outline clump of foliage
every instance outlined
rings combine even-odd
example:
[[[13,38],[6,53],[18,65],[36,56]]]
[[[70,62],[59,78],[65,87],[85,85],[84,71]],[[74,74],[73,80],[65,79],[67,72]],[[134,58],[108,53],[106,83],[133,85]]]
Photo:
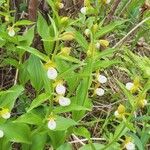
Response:
[[[150,14],[148,10],[142,11],[143,4],[150,6],[148,2],[143,0],[139,1],[135,0],[129,2],[125,0],[121,1],[117,8],[115,5],[117,1],[103,0],[85,0],[83,6],[75,16],[71,17],[60,15],[59,10],[65,8],[63,1],[47,0],[46,2],[50,10],[46,17],[39,11],[36,23],[25,19],[16,20],[14,16],[15,11],[11,9],[9,0],[4,0],[0,2],[0,48],[2,52],[0,62],[0,67],[4,69],[10,68],[13,72],[13,82],[9,88],[1,87],[0,96],[0,149],[7,150],[14,148],[24,150],[41,150],[45,149],[68,150],[74,149],[85,150],[118,150],[122,149],[133,150],[137,149],[141,150],[145,150],[148,146],[150,138],[149,110],[150,70],[149,48],[150,18]],[[111,5],[114,10],[110,11]],[[37,39],[38,45],[34,44]],[[141,51],[141,44],[143,49]]]

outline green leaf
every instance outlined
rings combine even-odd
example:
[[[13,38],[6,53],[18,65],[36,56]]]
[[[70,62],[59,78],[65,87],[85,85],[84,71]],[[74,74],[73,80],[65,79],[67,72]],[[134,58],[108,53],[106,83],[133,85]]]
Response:
[[[43,87],[43,74],[45,74],[45,71],[41,62],[39,58],[33,55],[32,54],[28,60],[28,63],[27,70],[29,74],[29,78],[33,87],[37,90],[35,91],[40,91]]]
[[[79,128],[74,128],[73,130],[74,134],[75,134],[79,136],[86,137],[84,138],[90,139],[91,136],[89,131],[84,127],[77,127]]]
[[[33,136],[31,140],[32,140],[32,145],[30,147],[31,150],[44,150],[45,148],[47,138],[47,134],[38,133],[38,134],[33,135]]]
[[[108,33],[110,33],[111,32],[119,26],[126,22],[128,20],[120,20],[122,21],[117,21],[110,23],[110,24],[103,27],[96,33],[96,38],[100,38]]]
[[[87,52],[88,48],[88,43],[85,38],[80,32],[76,31],[75,32],[75,39],[82,48],[84,48],[84,52]]]
[[[6,107],[10,110],[13,108],[16,100],[19,96],[24,90],[24,88],[20,85],[16,85],[12,87],[8,90],[13,92],[9,92],[5,94],[0,97],[0,106],[2,107]]]
[[[26,51],[38,57],[44,61],[47,62],[49,61],[49,57],[37,50],[37,49],[26,46],[18,46],[16,47],[22,50]]]
[[[62,145],[58,148],[55,150],[72,150],[72,148],[71,144],[67,143],[66,143]]]
[[[32,26],[32,27],[25,32],[24,31],[23,37],[26,42],[25,41],[25,46],[30,46],[32,43],[34,38],[34,34],[35,26]],[[21,44],[22,46],[24,45],[22,44]]]
[[[79,111],[80,110],[84,110],[91,111],[91,109],[81,106],[74,104],[72,104],[66,107],[60,106],[61,107],[56,107],[53,111],[53,112],[58,113],[62,113],[69,112],[74,110]]]
[[[28,112],[37,107],[50,98],[50,95],[43,93],[41,94],[34,99],[31,104],[28,110],[26,111]]]
[[[21,26],[26,25],[30,25],[34,24],[34,22],[27,20],[21,20],[17,21],[14,25],[15,26]]]
[[[57,126],[55,130],[56,131],[67,130],[69,127],[77,125],[77,124],[78,123],[73,120],[69,118],[66,118],[59,116],[56,118],[56,122]]]
[[[30,112],[26,113],[22,115],[13,122],[19,122],[17,123],[21,122],[19,123],[25,123],[35,125],[41,125],[43,121],[43,119],[40,115],[39,113],[39,115],[34,113],[35,112]]]
[[[94,143],[91,145],[92,144],[89,144],[85,145],[78,149],[81,150],[101,150],[101,148],[104,148],[104,145],[96,143]],[[94,148],[92,148],[92,146],[93,145]]]
[[[30,144],[30,130],[28,126],[24,124],[20,123],[11,123],[9,122],[8,124],[8,122],[4,124],[0,124],[0,129],[3,130],[4,134],[8,139],[9,141],[21,143],[25,143]]]

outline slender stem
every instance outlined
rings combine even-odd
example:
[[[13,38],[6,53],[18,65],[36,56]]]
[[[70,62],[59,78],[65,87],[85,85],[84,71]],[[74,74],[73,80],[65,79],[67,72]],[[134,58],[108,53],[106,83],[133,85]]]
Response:
[[[115,48],[121,46],[128,36],[130,36],[133,32],[147,21],[150,20],[150,17],[148,17],[143,20],[138,24],[130,31],[117,43],[116,44],[113,48]]]

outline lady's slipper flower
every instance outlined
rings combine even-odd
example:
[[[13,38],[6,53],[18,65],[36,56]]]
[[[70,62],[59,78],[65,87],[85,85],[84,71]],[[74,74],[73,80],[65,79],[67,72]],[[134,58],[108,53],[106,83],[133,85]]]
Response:
[[[102,88],[97,88],[95,91],[95,93],[99,96],[103,96],[105,92]]]
[[[121,118],[125,115],[126,111],[125,113],[125,107],[124,106],[120,104],[114,114],[117,118]]]
[[[84,32],[84,34],[88,37],[90,34],[90,29],[86,29]]]
[[[71,104],[71,100],[68,98],[61,96],[60,96],[58,100],[59,104],[62,106],[69,106]]]
[[[58,75],[57,70],[53,67],[49,67],[47,73],[47,75],[49,79],[54,80],[56,79]]]
[[[52,130],[56,129],[56,125],[57,127],[55,119],[51,118],[50,118],[48,122],[48,127],[51,131]]]
[[[98,41],[95,45],[96,49],[100,49],[100,43]]]
[[[87,12],[87,7],[82,7],[80,10],[81,13],[85,15]]]
[[[134,84],[132,82],[128,82],[127,84],[126,82],[126,89],[130,91],[131,91],[132,87],[133,89]]]
[[[64,8],[64,4],[62,3],[58,3],[58,5],[59,9],[63,9]]]
[[[55,89],[57,94],[62,95],[64,95],[66,91],[66,87],[62,84],[60,83],[58,84],[57,84]]]
[[[129,142],[125,144],[125,148],[128,150],[135,150],[135,144],[131,142]]]
[[[108,82],[107,81],[107,78],[103,75],[98,75],[97,78],[98,82],[103,84],[104,83]]]
[[[1,139],[4,135],[4,133],[1,129],[0,131],[0,137]]]
[[[7,28],[8,32],[8,35],[12,37],[15,36],[15,32],[13,27],[9,27]]]
[[[11,115],[9,111],[9,109],[5,108],[3,108],[0,112],[1,117],[5,119],[9,119]]]

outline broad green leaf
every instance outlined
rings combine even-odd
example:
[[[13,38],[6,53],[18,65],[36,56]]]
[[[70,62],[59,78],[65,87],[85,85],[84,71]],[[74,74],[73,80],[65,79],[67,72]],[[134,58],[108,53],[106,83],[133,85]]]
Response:
[[[69,127],[77,125],[77,124],[78,123],[73,120],[69,118],[65,118],[60,116],[58,116],[56,120],[57,127],[56,127],[55,131],[60,131],[67,130]]]
[[[14,106],[16,99],[20,96],[18,95],[22,95],[21,94],[24,90],[24,88],[20,85],[16,85],[12,87],[8,90],[13,92],[9,92],[1,96],[0,97],[0,106],[5,108],[5,107],[11,110]]]
[[[91,111],[91,109],[81,106],[74,104],[72,104],[66,107],[61,106],[59,107],[54,108],[53,112],[58,113],[62,113],[69,112],[74,110],[79,111],[80,110],[84,110]]]
[[[43,74],[45,74],[45,71],[41,62],[39,58],[33,55],[30,55],[30,59],[29,57],[28,62],[27,70],[29,74],[29,78],[33,87],[37,90],[35,91],[40,91],[43,87]]]
[[[39,115],[34,113],[35,112],[30,112],[26,113],[17,118],[14,122],[17,122],[20,123],[18,122],[23,123],[34,125],[41,125],[43,121],[43,119],[40,115],[39,113]]]
[[[122,20],[120,21],[116,21],[109,24],[101,28],[96,34],[96,38],[100,38],[108,33],[110,33],[111,32],[119,26],[126,22],[128,20]]]
[[[73,130],[74,134],[80,136],[84,137],[88,139],[90,139],[90,135],[91,136],[89,131],[84,127],[77,127],[79,128],[74,128]]]
[[[13,123],[9,122],[8,124],[8,122],[4,124],[0,124],[0,129],[4,131],[5,136],[7,137],[9,141],[21,143],[26,143],[30,144],[31,140],[30,142],[30,130],[28,126],[24,124],[20,123]]]
[[[81,148],[79,148],[79,150],[101,150],[102,148],[104,148],[104,145],[101,144],[98,144],[98,143],[93,143],[92,145],[91,144],[88,144],[81,147]],[[95,147],[93,148],[93,147]],[[92,146],[93,145],[93,146]]]
[[[24,47],[25,46],[30,46],[32,43],[34,38],[34,34],[35,26],[32,26],[32,27],[25,32],[24,31],[23,37],[25,41]],[[22,46],[24,45],[22,44],[21,44]]]
[[[50,95],[43,93],[41,94],[34,99],[31,104],[28,110],[26,111],[28,112],[37,107],[43,103],[50,98]]]
[[[21,46],[18,46],[16,47],[22,50],[26,51],[38,57],[44,61],[47,62],[49,61],[49,57],[42,53],[36,49],[31,47],[23,46],[25,47]]]
[[[66,143],[62,145],[58,148],[55,150],[72,150],[72,148],[71,144],[67,143]]]
[[[17,21],[14,25],[15,26],[21,26],[26,25],[30,25],[34,24],[34,22],[27,20],[21,20]]]
[[[84,48],[84,52],[87,52],[88,48],[88,43],[85,38],[80,32],[76,31],[75,32],[75,39],[82,48]]]
[[[31,150],[44,150],[45,148],[47,138],[47,134],[38,133],[38,134],[33,135],[32,139],[31,137],[32,143],[30,147]]]

